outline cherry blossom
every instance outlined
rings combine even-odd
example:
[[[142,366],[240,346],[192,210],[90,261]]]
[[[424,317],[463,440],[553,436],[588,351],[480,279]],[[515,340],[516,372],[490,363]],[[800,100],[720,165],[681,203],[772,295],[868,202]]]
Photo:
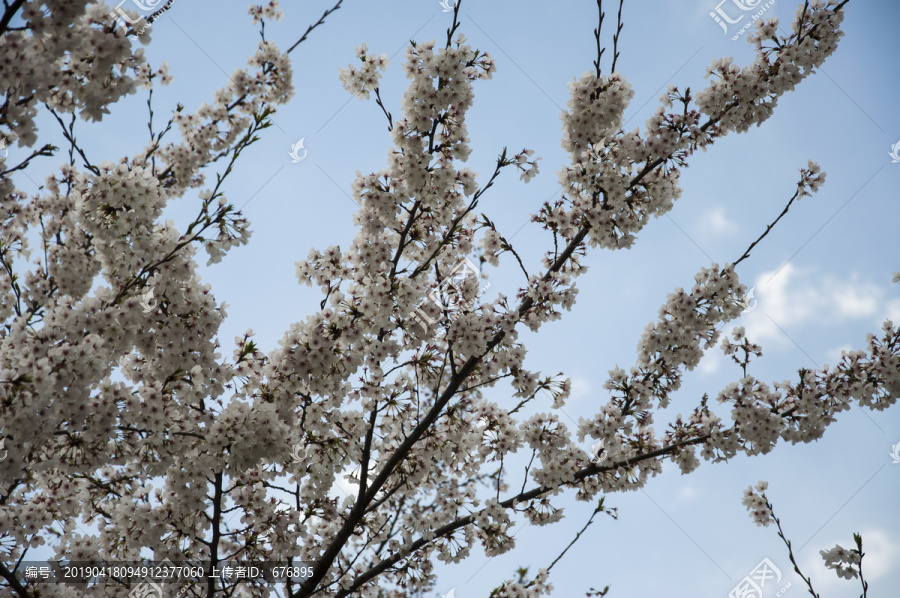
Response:
[[[356,174],[352,187],[356,233],[348,245],[314,249],[295,266],[298,281],[322,292],[320,308],[288,328],[276,347],[263,352],[249,329],[224,350],[217,335],[228,309],[200,279],[195,256],[202,247],[213,264],[250,239],[250,224],[224,194],[223,182],[239,169],[236,158],[268,128],[273,114],[293,97],[291,51],[342,5],[339,0],[287,52],[264,36],[283,14],[274,0],[247,10],[262,37],[253,56],[193,112],[177,105],[163,122],[150,116],[148,144],[117,160],[95,160],[77,143],[70,120],[101,121],[122,97],[149,91],[172,80],[166,64],[151,67],[136,44],[149,44],[149,33],[128,37],[100,3],[37,1],[10,5],[24,26],[0,31],[0,62],[5,101],[0,111],[0,135],[24,149],[38,143],[37,110],[54,116],[70,149],[68,161],[45,178],[42,194],[28,195],[14,183],[15,173],[57,150],[46,144],[0,177],[0,428],[8,458],[0,462],[0,541],[13,547],[0,561],[0,577],[15,597],[37,597],[34,585],[21,583],[14,565],[30,548],[50,543],[56,556],[91,561],[136,561],[149,549],[155,558],[215,564],[230,558],[314,563],[312,575],[285,590],[291,596],[404,596],[435,589],[434,561],[459,562],[479,548],[492,557],[514,549],[517,520],[550,527],[564,518],[558,497],[568,492],[614,518],[605,495],[642,488],[669,460],[687,475],[702,463],[768,453],[780,442],[811,442],[850,407],[886,410],[900,397],[900,330],[890,321],[832,368],[802,369],[794,381],[767,383],[752,376],[749,364],[763,352],[739,327],[723,340],[722,329],[740,316],[747,290],[736,269],[769,229],[735,262],[702,266],[688,285],[673,289],[638,339],[635,363],[612,367],[594,413],[572,425],[560,415],[573,387],[569,379],[528,369],[523,331],[536,332],[574,307],[587,252],[630,248],[650,221],[669,212],[682,195],[680,176],[695,151],[768,120],[783,95],[818,69],[837,47],[846,2],[804,2],[784,36],[775,19],[762,20],[750,38],[756,56],[747,66],[719,58],[707,70],[708,86],[694,91],[670,85],[642,126],[625,132],[623,115],[635,93],[617,64],[620,19],[609,74],[601,73],[600,27],[596,68],[571,81],[560,138],[569,160],[556,174],[563,191],[532,215],[549,239],[541,260],[530,264],[482,209],[482,198],[512,171],[527,183],[540,174],[534,150],[499,151],[493,171],[483,178],[463,165],[471,153],[467,116],[478,86],[486,85],[503,62],[466,42],[457,1],[446,40],[411,42],[401,68],[408,81],[396,121],[382,103],[380,83],[389,61],[360,44],[354,64],[336,74],[351,96],[374,99],[387,118],[392,146],[380,171]],[[672,402],[684,379],[721,340],[721,350],[741,368],[740,378],[692,405]],[[471,261],[523,271],[517,292],[485,297],[478,276],[460,274]],[[495,589],[494,596],[535,598],[552,592],[550,577],[558,558],[531,576],[524,570]],[[777,523],[762,482],[746,491],[743,502],[759,524]],[[809,160],[787,205],[819,191],[826,174]],[[184,229],[161,217],[174,201],[193,202],[196,216]],[[204,595],[268,596],[265,583],[235,583]],[[824,556],[839,575],[853,576],[853,554],[837,547]],[[75,596],[70,587],[43,586],[42,596]],[[507,463],[514,452],[528,458],[524,474]],[[507,388],[508,400],[498,404],[485,390]],[[683,412],[657,423],[660,411],[678,404]],[[109,586],[108,596],[127,596],[128,587]],[[140,307],[151,292],[154,309]]]

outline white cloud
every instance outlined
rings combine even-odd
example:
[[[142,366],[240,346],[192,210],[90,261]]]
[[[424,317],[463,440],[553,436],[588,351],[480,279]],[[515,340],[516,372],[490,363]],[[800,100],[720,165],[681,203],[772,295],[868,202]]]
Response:
[[[761,273],[755,280],[754,295],[758,302],[756,308],[743,315],[742,322],[747,330],[748,337],[757,342],[772,341],[788,344],[790,340],[779,330],[779,326],[785,329],[796,329],[806,324],[827,325],[848,320],[869,320],[878,325],[891,314],[900,315],[900,300],[886,298],[884,290],[877,285],[863,280],[856,272],[849,277],[839,278],[833,275],[817,275],[813,270],[802,270],[788,263],[779,271]]]
[[[697,490],[693,486],[689,485],[686,485],[680,489],[677,494],[677,498],[681,501],[690,501],[695,498],[698,494]]]
[[[695,23],[704,22],[709,22],[712,26],[716,27],[715,23],[709,14],[711,12],[716,8],[717,0],[706,0],[693,5],[694,10],[691,13],[691,21]],[[675,5],[679,13],[683,11],[684,7],[680,5]]]
[[[846,286],[842,288],[835,288],[833,298],[840,314],[850,318],[859,318],[873,315],[878,309],[880,301],[879,301],[881,293],[879,289],[873,285],[867,285],[867,288],[863,288]]]
[[[824,308],[822,297],[810,284],[796,284],[797,272],[794,266],[787,264],[776,274],[772,272],[764,272],[755,280],[754,295],[758,303],[754,309],[743,316],[743,321],[749,338],[758,342],[772,339],[785,340],[778,328],[777,322],[781,325],[797,326],[813,319],[814,314]]]
[[[892,320],[895,324],[900,322],[900,299],[893,299],[888,301],[885,307],[885,314],[883,319],[888,319]]]
[[[735,232],[739,229],[736,222],[728,218],[724,206],[716,206],[704,214],[700,219],[700,234],[706,236],[720,236]]]
[[[861,532],[864,556],[862,564],[864,575],[872,590],[872,583],[883,577],[895,568],[900,557],[900,545],[889,537],[883,529],[871,528]],[[801,560],[801,570],[811,578],[816,592],[822,595],[835,595],[840,588],[846,590],[854,586],[859,587],[859,579],[845,580],[837,577],[834,571],[825,567],[819,551],[831,549],[836,543],[849,550],[856,548],[851,535],[828,543],[818,544],[815,550],[808,552]]]
[[[718,345],[707,350],[697,367],[702,376],[709,376],[718,371],[724,359],[724,356]]]
[[[895,568],[900,557],[900,545],[894,541],[881,529],[871,529],[862,533],[864,558],[864,574],[866,578],[874,581],[884,576]]]
[[[570,376],[571,382],[570,400],[576,400],[590,395],[592,391],[592,387],[589,380],[587,378],[575,376]]]

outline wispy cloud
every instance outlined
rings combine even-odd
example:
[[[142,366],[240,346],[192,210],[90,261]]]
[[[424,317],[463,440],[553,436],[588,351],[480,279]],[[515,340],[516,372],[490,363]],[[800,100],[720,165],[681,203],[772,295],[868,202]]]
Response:
[[[749,337],[755,341],[772,341],[785,344],[791,343],[780,331],[779,327],[797,329],[806,325],[827,325],[852,320],[869,320],[877,324],[894,314],[900,317],[900,300],[888,297],[883,287],[863,279],[857,272],[843,279],[831,274],[820,275],[813,270],[803,270],[788,263],[777,273],[764,271],[755,279],[755,297],[758,301],[757,308],[742,317]]]
[[[887,588],[878,588],[877,581],[895,569],[900,558],[900,543],[892,539],[884,530],[877,528],[862,531],[864,557],[863,562],[863,572],[867,582],[875,593],[884,592]],[[835,572],[825,567],[819,551],[830,549],[837,543],[849,550],[856,547],[849,532],[846,537],[817,545],[814,551],[810,551],[800,559],[802,572],[811,577],[817,593],[823,595],[836,595],[839,590],[855,589],[858,595],[859,579],[845,580],[837,577]]]
[[[719,370],[721,365],[724,361],[724,357],[722,351],[717,347],[706,351],[697,368],[702,376],[710,376],[714,374]]]
[[[700,235],[705,237],[722,236],[739,231],[738,223],[728,217],[724,206],[716,206],[706,212],[700,217],[698,231]]]
[[[677,500],[685,502],[690,502],[698,496],[698,492],[694,486],[690,485],[685,485],[678,491],[677,496]]]
[[[577,400],[590,395],[592,391],[592,387],[588,378],[577,376],[570,376],[572,385],[570,396],[571,400]]]

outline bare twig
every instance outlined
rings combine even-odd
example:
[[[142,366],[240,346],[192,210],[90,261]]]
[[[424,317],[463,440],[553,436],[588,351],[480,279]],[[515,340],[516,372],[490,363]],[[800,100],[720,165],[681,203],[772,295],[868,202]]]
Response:
[[[597,79],[599,79],[601,75],[601,68],[600,64],[602,56],[605,51],[605,47],[601,47],[600,36],[605,15],[602,9],[602,0],[597,0],[598,14],[599,12],[598,22],[598,26],[594,29],[594,33],[596,44],[597,57],[593,62],[595,69]]]
[[[298,41],[293,44],[287,51],[288,54],[293,51],[300,44],[307,39],[308,35],[315,29],[324,23],[326,18],[341,7],[343,0],[339,0],[336,4],[329,9],[326,10],[317,22],[309,26],[305,32]]]
[[[460,25],[459,18],[459,12],[462,0],[456,0],[454,6],[453,19],[451,27],[447,29],[447,35],[446,48],[450,48],[452,41],[453,35],[457,29]]]
[[[800,190],[798,190],[790,199],[783,210],[774,221],[767,226],[765,231],[754,241],[751,244],[740,258],[732,264],[735,268],[740,262],[749,257],[751,252],[757,244],[761,242],[779,221],[782,217],[786,215],[794,201],[799,197]]]
[[[862,536],[858,533],[854,533],[854,540],[857,546],[857,551],[859,554],[859,576],[863,592],[860,598],[867,598],[868,583],[864,579],[862,564],[865,554],[862,547]]]
[[[604,512],[608,512],[613,518],[617,518],[617,515],[613,512],[608,511],[604,506],[604,499],[602,496],[597,506],[584,526],[578,531],[573,539],[551,563],[547,568],[548,573],[562,558],[566,553],[580,538],[587,529],[592,523],[597,514]],[[534,584],[535,580],[533,580],[524,587],[529,587]]]
[[[376,101],[377,105],[382,109],[389,122],[388,131],[392,131],[393,127],[391,113],[387,111],[384,105],[380,96],[380,89],[381,88],[377,87],[373,90],[375,91]]]
[[[792,550],[791,542],[786,537],[782,529],[779,518],[774,513],[773,506],[764,493],[760,496],[766,501],[766,505],[770,512],[777,526],[779,536],[788,548],[789,558],[794,567],[795,571],[807,585],[809,593],[815,598],[822,598],[813,589],[810,578],[803,575],[799,568]]]
[[[624,0],[620,0],[617,19],[617,30],[613,38],[613,59],[612,61],[611,72],[615,72],[616,68],[616,64],[620,54],[618,50],[618,42],[623,28],[622,13]]]

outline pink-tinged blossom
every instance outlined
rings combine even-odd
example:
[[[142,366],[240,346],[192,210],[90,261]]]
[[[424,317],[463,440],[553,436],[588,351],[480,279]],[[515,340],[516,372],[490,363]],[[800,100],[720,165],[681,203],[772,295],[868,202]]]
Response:
[[[744,496],[742,502],[758,526],[767,526],[774,522],[773,516],[764,493],[768,486],[768,482],[761,481],[754,487],[748,487],[744,492]]]
[[[824,560],[826,567],[834,570],[839,577],[847,579],[859,578],[859,569],[861,562],[861,553],[857,550],[849,550],[844,548],[839,545],[835,545],[834,547],[828,550],[821,550],[820,554]]]
[[[0,318],[0,419],[8,456],[0,464],[0,539],[13,541],[12,560],[45,541],[55,520],[64,528],[54,552],[71,560],[134,560],[147,548],[159,559],[198,560],[242,552],[265,561],[320,561],[302,595],[396,597],[434,589],[433,561],[458,562],[479,548],[491,556],[513,549],[516,516],[543,527],[563,519],[557,496],[573,488],[578,500],[642,488],[670,459],[687,475],[701,463],[770,452],[779,442],[810,442],[853,405],[883,411],[900,397],[900,331],[890,322],[833,368],[802,370],[798,380],[768,384],[747,373],[748,363],[763,351],[738,328],[721,348],[743,369],[741,377],[663,423],[655,420],[729,323],[740,316],[746,290],[732,264],[711,264],[668,295],[637,341],[635,362],[611,368],[594,413],[573,425],[560,415],[572,382],[528,369],[524,330],[537,332],[574,306],[587,251],[629,249],[648,223],[671,210],[682,194],[679,179],[693,152],[767,120],[781,96],[818,68],[837,46],[844,11],[812,1],[786,36],[777,36],[777,21],[767,20],[757,27],[755,60],[740,67],[731,58],[713,61],[707,87],[691,93],[671,85],[641,127],[623,131],[623,115],[635,93],[622,73],[588,73],[571,83],[561,140],[571,160],[556,173],[563,192],[532,216],[554,238],[537,264],[523,259],[478,202],[509,168],[527,182],[540,174],[533,149],[500,154],[490,178],[462,166],[471,153],[467,116],[477,86],[492,78],[497,66],[493,58],[465,41],[420,42],[407,47],[403,71],[409,80],[383,169],[357,173],[352,185],[356,234],[348,243],[313,250],[295,266],[299,282],[322,290],[322,306],[290,326],[273,351],[259,351],[250,329],[223,350],[217,336],[226,308],[199,279],[195,257],[202,247],[213,264],[250,239],[249,225],[207,173],[238,155],[293,93],[290,57],[268,40],[197,110],[175,109],[165,130],[128,158],[61,167],[46,178],[42,195],[30,196],[5,177],[0,180]],[[0,36],[0,63],[29,66],[0,70],[0,89],[8,90],[0,135],[24,148],[37,142],[37,107],[99,121],[121,97],[170,80],[166,64],[154,68],[111,21],[102,4],[31,2],[21,14],[26,27]],[[338,74],[345,88],[362,99],[377,89],[388,62],[361,45],[356,63]],[[487,265],[512,264],[524,272],[519,290],[485,295],[478,251]],[[544,568],[532,580],[507,580],[495,591],[498,597],[535,598],[553,591]],[[197,216],[185,229],[161,217],[172,201],[194,201]],[[772,521],[761,484],[745,492],[744,503],[760,525]],[[826,175],[810,161],[797,182],[798,198],[818,191]],[[248,10],[260,27],[282,16],[275,1]],[[530,458],[526,474],[514,480],[503,460],[518,451]],[[98,527],[95,537],[76,529],[82,519]],[[508,391],[502,401],[488,392],[503,383]],[[845,553],[832,553],[831,563],[853,563]],[[271,495],[283,485],[290,502]]]

